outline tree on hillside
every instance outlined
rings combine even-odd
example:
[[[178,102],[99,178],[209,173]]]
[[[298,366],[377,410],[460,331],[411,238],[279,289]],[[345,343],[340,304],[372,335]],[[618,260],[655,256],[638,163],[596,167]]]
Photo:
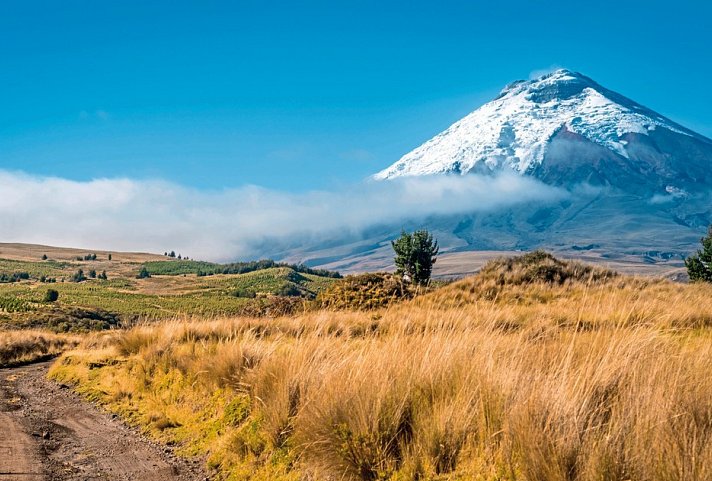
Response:
[[[426,285],[430,279],[433,265],[436,261],[436,257],[439,251],[438,243],[427,230],[419,230],[410,234],[404,231],[402,232],[400,237],[391,243],[395,253],[394,259],[398,273],[404,279],[419,285]]]
[[[149,272],[145,266],[143,266],[140,270],[137,276],[138,279],[150,278],[151,276]]]
[[[697,281],[712,282],[712,226],[709,226],[707,235],[701,239],[702,249],[698,250],[697,253],[685,259],[685,264],[687,268],[688,274],[691,281]]]
[[[44,302],[53,302],[57,301],[59,297],[59,293],[57,290],[53,289],[48,289],[45,293],[44,298]]]
[[[71,278],[72,283],[73,282],[82,282],[86,280],[87,279],[82,269],[79,269]]]

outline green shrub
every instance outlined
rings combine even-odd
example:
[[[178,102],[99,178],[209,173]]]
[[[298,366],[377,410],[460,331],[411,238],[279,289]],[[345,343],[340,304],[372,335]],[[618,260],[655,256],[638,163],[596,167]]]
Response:
[[[86,280],[87,278],[84,273],[82,269],[80,269],[70,278],[71,282],[82,282]]]
[[[139,279],[149,278],[152,276],[144,265],[140,270],[136,277]]]
[[[240,288],[235,290],[230,294],[234,297],[243,298],[255,298],[257,294],[253,291],[248,289],[242,288]]]
[[[54,307],[37,311],[27,312],[14,323],[20,328],[45,329],[54,332],[82,332],[104,330],[120,326],[121,319],[119,315],[98,308],[62,307]]]
[[[55,302],[57,301],[59,297],[59,293],[57,290],[53,289],[48,289],[45,293],[43,300],[45,302]]]
[[[27,280],[31,278],[28,272],[16,272],[11,274],[5,273],[0,273],[0,283],[9,283],[18,282],[22,280]]]

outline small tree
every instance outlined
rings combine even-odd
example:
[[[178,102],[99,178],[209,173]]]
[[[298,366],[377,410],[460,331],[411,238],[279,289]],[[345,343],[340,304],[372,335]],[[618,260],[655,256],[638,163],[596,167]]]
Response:
[[[712,226],[709,226],[707,235],[701,239],[702,249],[697,251],[697,253],[685,259],[685,264],[687,268],[688,274],[691,281],[697,281],[712,282]]]
[[[96,270],[93,269],[89,271],[88,276],[90,278],[96,278],[97,276]]]
[[[108,260],[111,261],[112,259],[112,255],[110,252],[108,255]]]
[[[138,279],[150,278],[151,276],[149,272],[145,266],[143,266],[140,270],[137,276]]]
[[[47,260],[48,258],[46,254],[43,254],[42,256],[42,260]]]
[[[439,251],[438,243],[427,230],[419,230],[410,234],[403,231],[400,237],[391,243],[395,253],[395,262],[397,269],[397,274],[401,275],[404,279],[419,285],[427,285],[430,279],[433,265],[436,261],[436,257]]]
[[[74,282],[81,282],[86,280],[87,279],[82,269],[80,269],[72,276],[71,281]]]
[[[59,296],[59,292],[57,290],[53,289],[48,289],[45,293],[44,298],[44,302],[55,302],[57,301]]]

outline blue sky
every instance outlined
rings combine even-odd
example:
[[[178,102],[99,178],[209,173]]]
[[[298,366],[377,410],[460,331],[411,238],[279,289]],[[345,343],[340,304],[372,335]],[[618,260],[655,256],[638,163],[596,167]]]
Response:
[[[222,2],[121,2],[4,0],[0,6],[0,168],[83,181],[98,178],[162,179],[191,187],[213,190],[253,184],[289,192],[339,188],[376,172],[491,98],[507,83],[559,65],[579,71],[705,135],[712,136],[712,99],[709,27],[712,22],[712,3],[703,1],[495,2],[456,1]]]

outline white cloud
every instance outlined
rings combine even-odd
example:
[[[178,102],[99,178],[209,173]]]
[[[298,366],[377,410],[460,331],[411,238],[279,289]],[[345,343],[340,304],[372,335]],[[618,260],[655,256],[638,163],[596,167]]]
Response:
[[[14,172],[0,171],[0,240],[88,248],[160,252],[173,249],[191,257],[213,260],[228,260],[253,255],[255,247],[270,239],[309,237],[358,232],[376,224],[399,224],[402,220],[423,218],[430,215],[480,212],[537,201],[552,201],[568,194],[528,178],[511,175],[493,177],[473,176],[414,178],[383,182],[363,182],[334,192],[320,191],[296,194],[249,186],[221,191],[201,191],[158,180],[98,179],[84,182],[52,177],[40,177]]]

